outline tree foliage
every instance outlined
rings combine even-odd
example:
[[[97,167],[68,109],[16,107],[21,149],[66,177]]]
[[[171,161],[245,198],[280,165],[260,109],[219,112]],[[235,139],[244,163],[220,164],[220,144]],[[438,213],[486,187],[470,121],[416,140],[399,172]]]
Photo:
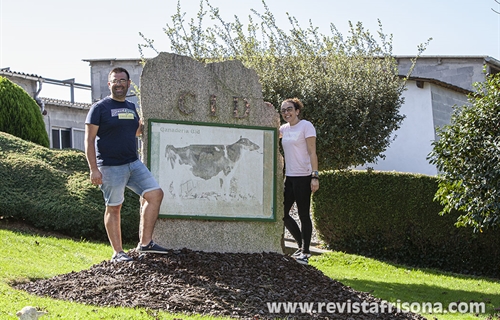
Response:
[[[46,131],[44,122],[39,107],[33,98],[21,87],[4,77],[0,77],[0,130],[18,137],[25,140],[33,142],[45,147],[49,147],[49,139]]]
[[[263,87],[263,98],[279,108],[282,100],[293,97],[301,99],[305,106],[302,116],[312,122],[317,130],[317,151],[321,169],[341,169],[375,161],[387,148],[392,140],[391,133],[398,128],[404,117],[398,113],[403,101],[401,94],[404,89],[404,82],[398,77],[397,64],[392,55],[392,36],[385,35],[379,20],[378,41],[360,22],[355,25],[350,23],[349,37],[345,37],[331,24],[331,35],[323,35],[310,21],[306,30],[300,27],[297,19],[287,14],[291,29],[287,32],[278,27],[274,17],[263,0],[265,11],[262,15],[253,9],[246,27],[236,15],[234,22],[227,22],[222,19],[218,9],[211,6],[208,0],[201,0],[197,18],[185,23],[185,13],[181,13],[180,0],[177,5],[177,13],[172,16],[172,24],[163,29],[170,41],[171,49],[174,53],[191,57],[202,62],[211,62],[238,59],[247,67],[256,70]],[[140,34],[146,43],[138,45],[142,56],[145,48],[159,52],[154,46],[154,41]],[[208,15],[214,24],[206,28],[204,18]]]
[[[477,231],[500,225],[500,78],[500,74],[487,76],[485,82],[474,84],[476,91],[468,97],[470,104],[455,108],[450,124],[438,129],[439,140],[433,143],[433,150],[429,156],[430,162],[435,165],[441,173],[439,187],[435,197],[444,207],[441,214],[448,213],[452,210],[457,210],[462,213],[457,222],[457,226],[472,226]]]

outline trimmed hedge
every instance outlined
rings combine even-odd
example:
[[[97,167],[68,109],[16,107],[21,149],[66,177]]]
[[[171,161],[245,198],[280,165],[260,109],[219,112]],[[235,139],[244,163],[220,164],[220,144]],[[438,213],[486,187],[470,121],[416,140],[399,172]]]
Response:
[[[473,233],[472,228],[458,228],[454,225],[459,215],[456,211],[443,216],[439,215],[442,206],[433,200],[438,184],[436,177],[422,175],[384,172],[351,171],[345,172],[328,171],[321,174],[321,188],[313,197],[313,219],[320,237],[330,249],[382,259],[417,267],[428,267],[460,273],[500,277],[500,230],[488,230],[479,234]]]
[[[104,227],[103,216],[105,208],[102,193],[98,188],[90,183],[88,167],[84,153],[79,150],[68,149],[60,150],[50,149],[0,131],[0,216],[23,220],[41,229],[55,231],[76,238],[107,241],[107,235]],[[139,197],[127,189],[126,199],[121,210],[123,242],[138,241],[139,217]]]

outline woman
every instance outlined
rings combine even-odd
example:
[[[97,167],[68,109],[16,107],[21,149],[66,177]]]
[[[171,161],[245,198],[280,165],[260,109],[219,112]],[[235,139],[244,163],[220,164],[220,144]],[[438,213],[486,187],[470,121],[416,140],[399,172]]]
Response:
[[[318,162],[316,152],[316,131],[313,125],[307,120],[299,119],[300,112],[303,108],[302,102],[296,98],[283,100],[281,107],[281,113],[283,118],[287,123],[283,124],[279,129],[282,146],[284,151],[285,167],[284,206],[284,222],[285,226],[290,232],[296,241],[299,249],[292,255],[298,263],[307,264],[308,259],[311,255],[309,250],[312,233],[312,223],[310,215],[310,202],[311,194],[319,189]],[[302,231],[296,222],[289,213],[294,201],[297,205],[299,217],[301,224]]]

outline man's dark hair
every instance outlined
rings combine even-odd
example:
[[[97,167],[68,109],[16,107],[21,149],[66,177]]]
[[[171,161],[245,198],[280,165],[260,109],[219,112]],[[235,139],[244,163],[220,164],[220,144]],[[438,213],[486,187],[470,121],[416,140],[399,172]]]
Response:
[[[130,76],[128,71],[124,68],[120,67],[117,67],[113,69],[109,72],[108,76],[108,80],[109,79],[112,73],[126,73],[127,77],[127,80],[130,80]]]

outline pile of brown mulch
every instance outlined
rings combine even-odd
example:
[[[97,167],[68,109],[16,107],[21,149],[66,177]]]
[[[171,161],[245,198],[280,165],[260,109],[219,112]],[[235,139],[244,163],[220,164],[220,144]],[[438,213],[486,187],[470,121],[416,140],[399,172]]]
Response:
[[[299,264],[290,257],[275,253],[208,253],[183,249],[170,252],[164,255],[154,254],[140,255],[132,250],[129,254],[134,258],[134,262],[113,263],[106,261],[95,265],[87,270],[60,275],[52,278],[16,285],[15,287],[37,295],[99,306],[141,307],[172,312],[193,313],[217,316],[227,316],[243,319],[272,319],[276,318],[301,319],[426,319],[413,313],[391,312],[375,313],[384,302],[367,293],[355,291],[339,282],[331,279],[312,266],[306,266]],[[267,304],[273,302],[301,302],[313,303],[313,309],[317,311],[319,303],[323,304],[322,313],[312,312],[302,312],[297,303],[295,313],[287,312],[271,313]],[[357,304],[360,309],[360,313],[327,313],[327,304],[350,302],[352,307]],[[361,307],[362,302],[371,313],[363,313]]]

